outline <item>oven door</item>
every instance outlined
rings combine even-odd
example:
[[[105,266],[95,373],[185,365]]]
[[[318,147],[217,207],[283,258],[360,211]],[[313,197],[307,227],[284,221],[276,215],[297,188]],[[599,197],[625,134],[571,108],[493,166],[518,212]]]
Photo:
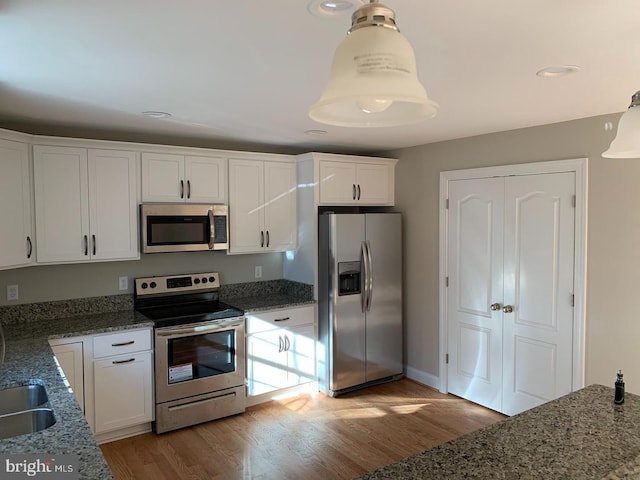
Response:
[[[244,317],[238,317],[222,326],[216,323],[202,323],[155,329],[156,404],[244,385],[245,379]]]

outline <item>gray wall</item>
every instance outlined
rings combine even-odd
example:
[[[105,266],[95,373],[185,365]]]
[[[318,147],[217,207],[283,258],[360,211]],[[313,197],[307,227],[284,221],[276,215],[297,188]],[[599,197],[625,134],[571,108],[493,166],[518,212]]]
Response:
[[[438,274],[439,240],[438,208],[439,204],[439,173],[446,170],[589,157],[587,267],[586,383],[613,385],[617,369],[624,369],[628,391],[640,393],[640,315],[636,304],[640,282],[640,159],[603,159],[601,155],[615,135],[615,131],[605,131],[605,121],[611,121],[616,127],[620,113],[439,143],[390,152],[399,160],[396,170],[396,191],[397,209],[405,215],[405,302],[407,366],[430,375],[439,376]]]
[[[262,266],[262,280],[282,279],[282,253],[273,253],[242,255],[227,255],[223,252],[192,252],[184,253],[141,255],[142,259],[137,261],[35,266],[18,269],[0,271],[0,305],[8,305],[128,293],[133,293],[133,278],[144,276],[204,272],[221,272],[221,283],[227,284],[257,281],[254,276],[256,266]],[[6,301],[6,285],[19,285],[19,300],[10,302]],[[129,276],[129,292],[120,291],[118,281],[120,276]]]

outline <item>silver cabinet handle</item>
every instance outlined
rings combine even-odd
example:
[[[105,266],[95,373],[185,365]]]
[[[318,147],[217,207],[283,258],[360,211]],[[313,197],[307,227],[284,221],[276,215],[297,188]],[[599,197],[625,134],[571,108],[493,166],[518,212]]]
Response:
[[[283,336],[279,336],[279,348],[278,352],[281,353],[283,351],[284,347],[284,343],[282,337]]]
[[[268,248],[270,243],[270,239],[269,232],[267,229],[266,234],[266,247]]]
[[[130,341],[118,343],[112,343],[111,345],[112,347],[116,347],[132,345],[136,342],[133,340]]]
[[[27,242],[28,248],[27,259],[30,259],[32,254],[33,247],[32,242],[29,236],[27,236]]]
[[[494,303],[492,304],[491,304],[490,308],[492,311],[496,311],[500,310],[502,306],[501,305],[500,303]]]
[[[291,344],[289,339],[287,335],[284,336],[285,342],[285,351],[289,351],[290,349]]]
[[[261,238],[261,248],[265,247],[264,246],[264,231],[262,231],[260,232]]]
[[[357,186],[357,200],[360,200],[361,194],[361,188],[359,184]]]
[[[190,199],[191,195],[191,191],[190,180],[187,180],[187,199]]]
[[[180,180],[180,198],[184,198],[184,180]]]
[[[83,236],[84,240],[84,255],[87,256],[88,256],[88,236],[86,235]]]
[[[92,245],[93,243],[92,253],[95,257],[96,253],[96,237],[94,233],[92,236]]]
[[[356,186],[357,185],[353,184],[352,189],[352,199],[355,200],[356,198]]]
[[[126,360],[114,361],[112,361],[112,364],[121,364],[130,363],[135,361],[135,358],[130,358]]]
[[[510,305],[505,305],[502,310],[503,310],[504,313],[512,313],[513,311],[513,307]]]
[[[282,318],[274,319],[274,322],[280,322],[290,320],[290,317],[284,317]]]

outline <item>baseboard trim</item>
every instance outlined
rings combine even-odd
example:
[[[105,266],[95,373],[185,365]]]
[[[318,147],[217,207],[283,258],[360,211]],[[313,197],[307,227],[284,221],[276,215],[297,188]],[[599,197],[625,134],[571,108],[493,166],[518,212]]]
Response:
[[[426,372],[417,369],[412,367],[406,367],[406,377],[410,379],[428,386],[433,388],[441,392],[441,385],[440,378],[436,376]]]
[[[95,435],[96,442],[100,445],[101,444],[119,440],[132,436],[138,435],[152,431],[152,423],[144,423],[139,425],[138,425]]]

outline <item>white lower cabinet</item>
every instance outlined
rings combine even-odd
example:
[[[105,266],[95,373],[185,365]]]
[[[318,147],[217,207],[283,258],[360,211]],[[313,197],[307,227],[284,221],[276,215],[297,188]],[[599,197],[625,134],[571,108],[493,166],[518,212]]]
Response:
[[[315,367],[315,339],[314,306],[309,306],[247,315],[247,395],[251,397],[270,393],[284,388],[301,385],[316,380]]]
[[[153,368],[152,355],[151,351],[146,351],[94,360],[93,365],[94,372],[95,432],[97,434],[152,421],[153,408],[152,393],[152,372]]]
[[[83,413],[85,412],[84,393],[83,350],[83,340],[67,343],[56,343],[60,341],[52,341],[51,346],[58,365],[61,370],[66,382],[67,387],[72,391]]]
[[[50,343],[56,358],[75,395],[96,438],[99,443],[114,440],[149,431],[154,417],[152,328],[141,328],[89,336],[51,340]]]

